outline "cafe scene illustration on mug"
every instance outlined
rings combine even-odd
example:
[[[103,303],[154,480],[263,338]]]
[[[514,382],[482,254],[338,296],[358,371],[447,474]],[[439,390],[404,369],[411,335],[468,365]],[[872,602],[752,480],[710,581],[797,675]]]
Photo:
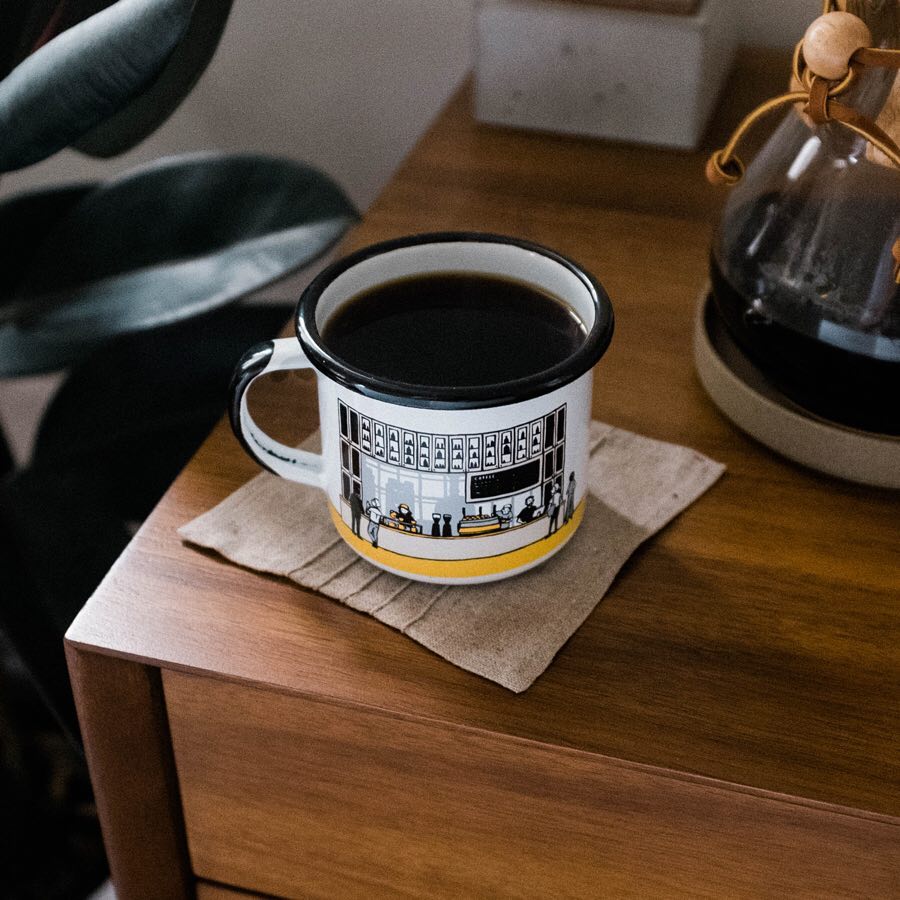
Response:
[[[545,415],[504,430],[461,434],[442,434],[413,431],[366,416],[339,400],[341,517],[356,538],[403,555],[430,558],[440,556],[434,541],[478,541],[478,557],[492,556],[547,538],[569,523],[575,514],[576,481],[574,472],[566,472],[566,404]]]

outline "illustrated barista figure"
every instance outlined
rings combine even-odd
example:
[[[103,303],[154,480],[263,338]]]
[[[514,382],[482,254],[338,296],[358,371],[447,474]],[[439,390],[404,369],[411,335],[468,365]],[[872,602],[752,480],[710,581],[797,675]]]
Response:
[[[397,520],[406,526],[411,527],[417,524],[415,519],[412,514],[409,506],[405,503],[400,503],[396,515]]]
[[[507,502],[499,511],[498,515],[500,523],[501,529],[509,528],[512,517],[512,505]]]

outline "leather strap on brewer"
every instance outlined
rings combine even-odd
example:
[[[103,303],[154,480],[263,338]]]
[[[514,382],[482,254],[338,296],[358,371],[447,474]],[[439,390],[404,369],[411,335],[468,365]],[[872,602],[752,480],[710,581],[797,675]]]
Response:
[[[738,143],[749,128],[765,115],[783,106],[804,103],[803,110],[815,124],[835,122],[863,137],[879,150],[896,166],[900,169],[900,150],[894,140],[870,119],[835,99],[851,86],[865,67],[900,69],[900,50],[873,48],[861,48],[853,54],[847,75],[838,80],[827,80],[811,73],[803,59],[801,40],[794,51],[793,70],[797,82],[803,89],[772,98],[755,109],[738,125],[725,147],[714,152],[707,162],[706,177],[713,184],[733,184],[741,179],[745,167],[735,151]],[[831,2],[825,2],[826,12],[830,10]]]
[[[834,121],[839,122],[864,137],[888,155],[894,157],[894,163],[900,167],[900,162],[896,158],[900,152],[892,139],[873,121],[852,108],[842,104],[829,95],[829,81],[813,75],[810,88],[808,101],[803,110],[816,125]]]

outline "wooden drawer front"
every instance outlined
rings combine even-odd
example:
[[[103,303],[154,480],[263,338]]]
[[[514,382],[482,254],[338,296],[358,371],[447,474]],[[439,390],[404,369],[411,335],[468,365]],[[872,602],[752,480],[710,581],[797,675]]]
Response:
[[[896,820],[776,796],[517,739],[166,671],[163,678],[193,870],[199,877],[284,897],[463,896],[673,896],[796,895],[889,896],[897,889],[900,828]]]

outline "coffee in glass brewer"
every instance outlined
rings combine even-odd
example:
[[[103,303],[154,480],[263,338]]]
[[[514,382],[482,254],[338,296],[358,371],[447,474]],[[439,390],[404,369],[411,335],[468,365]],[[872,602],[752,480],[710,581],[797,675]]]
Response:
[[[847,426],[888,435],[900,435],[900,171],[896,140],[891,131],[900,125],[900,4],[895,0],[851,0],[811,25],[795,54],[793,92],[769,102],[747,118],[727,148],[713,155],[708,171],[714,179],[734,184],[715,236],[711,256],[711,282],[716,309],[743,352],[785,396],[813,414]],[[783,122],[745,172],[733,151],[741,130],[778,105],[789,106]],[[827,66],[843,53],[847,58],[844,74]]]

